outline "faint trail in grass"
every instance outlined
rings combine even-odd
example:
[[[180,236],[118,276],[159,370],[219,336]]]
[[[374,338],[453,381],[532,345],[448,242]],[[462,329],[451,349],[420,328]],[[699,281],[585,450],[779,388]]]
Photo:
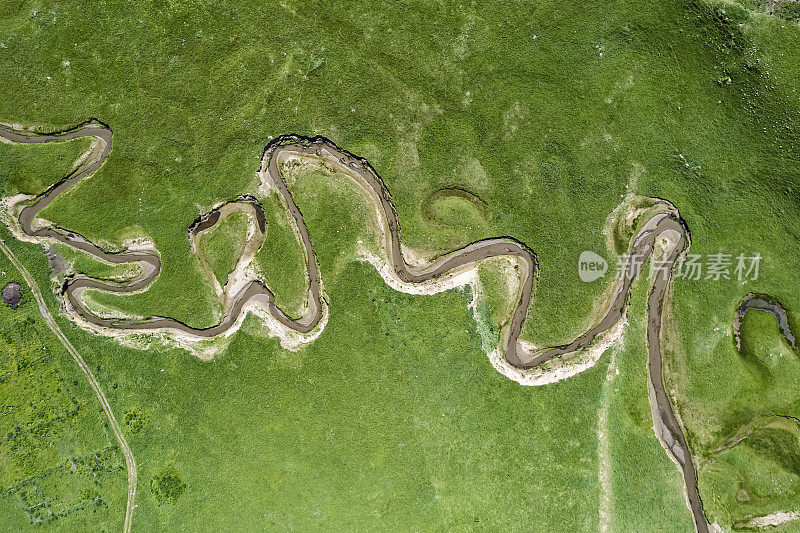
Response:
[[[599,532],[606,533],[613,530],[613,506],[612,471],[609,436],[610,431],[608,419],[613,388],[618,369],[615,359],[616,349],[612,347],[610,360],[602,390],[602,402],[598,414],[598,477],[601,490],[599,506]]]
[[[88,366],[55,321],[48,308],[36,281],[30,273],[7,246],[4,241],[0,238],[0,248],[21,274],[30,288],[40,311],[48,326],[67,350],[81,370],[95,393],[102,407],[111,428],[119,444],[125,458],[128,477],[128,495],[123,532],[127,533],[131,531],[137,480],[137,470],[135,460],[131,450],[114,415],[110,405],[98,382]]]

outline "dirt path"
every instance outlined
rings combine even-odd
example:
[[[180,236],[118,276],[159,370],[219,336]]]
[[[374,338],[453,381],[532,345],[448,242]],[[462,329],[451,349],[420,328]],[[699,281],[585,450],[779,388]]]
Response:
[[[661,329],[664,297],[671,284],[673,265],[688,246],[688,230],[676,212],[655,214],[633,240],[629,254],[639,259],[629,263],[622,281],[605,315],[597,325],[567,345],[542,350],[530,350],[519,340],[537,284],[538,264],[535,253],[522,243],[512,238],[495,238],[479,241],[452,252],[423,267],[408,264],[402,252],[399,222],[389,191],[370,164],[322,137],[282,136],[270,142],[262,155],[259,175],[268,189],[276,190],[284,200],[306,253],[309,282],[307,313],[297,321],[289,318],[274,303],[273,292],[256,280],[250,281],[232,298],[219,325],[198,330],[172,318],[156,317],[143,321],[105,319],[97,316],[85,306],[80,295],[87,287],[120,293],[144,289],[156,278],[160,270],[160,260],[156,254],[126,252],[114,254],[105,252],[80,235],[52,226],[34,227],[34,219],[43,208],[81,179],[96,171],[111,152],[112,131],[100,123],[88,123],[69,131],[46,135],[0,129],[0,136],[12,142],[35,143],[59,141],[82,137],[95,137],[98,147],[82,167],[37,198],[20,212],[18,219],[22,231],[27,237],[61,242],[112,263],[140,262],[146,274],[128,285],[112,285],[80,275],[68,281],[64,290],[65,297],[75,313],[90,324],[119,331],[174,331],[201,338],[211,338],[225,333],[237,322],[245,305],[252,301],[262,303],[279,323],[297,332],[308,333],[315,329],[324,315],[320,274],[307,226],[279,169],[281,158],[298,156],[320,159],[349,174],[374,200],[383,231],[385,252],[395,276],[404,283],[419,284],[440,279],[490,258],[506,256],[518,260],[521,268],[519,297],[510,323],[501,333],[499,347],[508,363],[519,368],[532,368],[557,358],[589,348],[598,337],[624,319],[630,287],[656,247],[668,243],[661,273],[652,280],[648,303],[648,357],[649,383],[653,397],[656,433],[683,472],[689,504],[698,532],[709,531],[697,488],[697,477],[689,448],[662,382]],[[203,230],[219,221],[219,215],[210,214],[199,222]]]
[[[128,479],[128,493],[126,511],[123,531],[127,533],[131,531],[137,482],[137,469],[134,457],[109,404],[99,384],[91,371],[79,353],[64,334],[50,313],[36,281],[26,268],[15,256],[2,239],[0,239],[0,248],[18,270],[31,289],[40,311],[48,326],[67,350],[81,370],[95,393],[102,407],[106,417],[123,453],[126,464]]]

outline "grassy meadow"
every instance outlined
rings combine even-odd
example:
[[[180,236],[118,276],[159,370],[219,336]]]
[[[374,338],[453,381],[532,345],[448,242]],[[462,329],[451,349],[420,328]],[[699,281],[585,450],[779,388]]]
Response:
[[[90,147],[91,141],[87,139],[76,139],[70,142],[65,142],[46,145],[40,144],[25,145],[17,144],[0,144],[0,181],[3,197],[19,193],[35,195],[42,192],[55,182],[68,175],[75,167],[77,161]]]
[[[210,230],[202,235],[199,240],[199,253],[203,254],[217,279],[222,287],[226,285],[230,274],[235,268],[247,242],[247,235],[250,219],[245,213],[232,213],[222,220]]]
[[[47,328],[30,293],[26,290],[19,306],[0,305],[0,459],[0,531],[22,531],[43,529],[113,531],[121,526],[125,503],[127,483],[124,460],[93,392],[70,356]],[[0,287],[10,282],[22,282],[21,277],[4,255],[0,259]],[[116,387],[117,383],[108,383],[109,388]]]
[[[275,194],[264,199],[261,204],[265,214],[267,225],[264,241],[254,257],[254,265],[260,280],[274,293],[276,305],[289,316],[296,318],[302,316],[308,290],[308,282],[304,249],[298,242],[290,222],[290,216]]]
[[[606,383],[609,360],[563,383],[532,389],[521,387],[494,372],[483,353],[476,323],[466,305],[472,296],[456,289],[434,296],[411,296],[391,290],[368,264],[346,260],[352,251],[333,246],[319,250],[320,265],[328,271],[338,271],[326,284],[333,313],[323,336],[298,352],[283,351],[252,316],[224,354],[206,363],[180,350],[137,351],[78,329],[62,316],[57,317],[104,385],[110,402],[122,420],[132,419],[125,432],[137,460],[140,483],[134,527],[143,530],[204,529],[422,529],[551,529],[557,525],[580,530],[596,530],[603,521],[598,510],[603,499],[610,499],[613,524],[624,529],[646,523],[667,531],[683,531],[691,520],[680,493],[680,477],[650,431],[647,416],[616,416],[616,403],[648,410],[641,342],[615,350],[616,382]],[[314,237],[333,242],[360,236],[358,231],[340,238],[324,201],[320,209],[305,202],[307,222]],[[37,246],[11,242],[15,251],[34,271],[40,283],[48,283],[48,266]],[[361,220],[348,189],[329,189],[319,196],[333,203],[337,217]],[[167,472],[186,486],[174,500],[163,500],[153,487]],[[604,489],[598,472],[610,453],[613,484]],[[600,413],[604,410],[612,415],[604,429],[608,452],[601,452]],[[317,189],[312,178],[305,188],[298,182],[298,203]],[[629,501],[646,486],[648,498]]]
[[[700,465],[700,489],[709,517],[727,526],[777,510],[797,510],[797,453],[786,429],[762,428],[724,454],[715,449],[758,416],[799,416],[793,351],[781,345],[771,318],[747,313],[745,352],[737,352],[731,332],[734,309],[750,290],[779,299],[798,324],[798,151],[800,30],[788,7],[773,15],[764,3],[704,0],[457,4],[343,2],[327,8],[310,2],[111,2],[89,5],[37,0],[0,5],[0,119],[52,131],[96,117],[114,129],[113,153],[101,170],[47,208],[42,216],[98,242],[117,244],[132,236],[148,236],[160,250],[164,270],[151,289],[136,296],[95,295],[106,305],[141,315],[168,315],[195,326],[210,326],[218,316],[219,304],[190,248],[186,227],[213,204],[256,190],[259,155],[270,138],[285,133],[320,134],[371,161],[393,194],[406,245],[432,256],[481,238],[507,234],[539,253],[541,277],[525,337],[538,345],[564,343],[579,333],[606,284],[580,282],[575,264],[582,250],[593,250],[616,263],[603,230],[608,215],[628,192],[665,198],[677,206],[692,232],[692,253],[762,254],[758,280],[676,280],[665,347],[670,387]],[[78,330],[60,317],[70,337],[94,368],[117,414],[146,410],[148,423],[128,437],[140,467],[140,496],[134,524],[143,530],[183,528],[358,529],[596,529],[606,521],[618,529],[687,529],[679,474],[651,434],[644,374],[644,288],[635,289],[626,340],[591,370],[557,385],[527,390],[503,379],[488,366],[466,295],[456,291],[418,298],[389,290],[370,266],[350,260],[358,238],[364,239],[366,213],[356,199],[322,175],[298,179],[298,202],[308,220],[331,305],[330,323],[318,341],[296,353],[283,351],[251,317],[224,354],[205,364],[178,350],[135,351]],[[42,147],[0,146],[0,176],[4,195],[41,190],[64,173],[87,146],[72,142]],[[302,252],[277,217],[257,258],[264,277],[289,314],[303,306]],[[40,247],[9,242],[46,288],[49,283],[47,261]],[[487,207],[435,193],[446,188],[466,189]],[[123,482],[108,509],[122,512]],[[489,292],[502,294],[500,283],[485,276]],[[491,311],[496,319],[503,297],[492,297]],[[175,498],[157,496],[184,485]]]

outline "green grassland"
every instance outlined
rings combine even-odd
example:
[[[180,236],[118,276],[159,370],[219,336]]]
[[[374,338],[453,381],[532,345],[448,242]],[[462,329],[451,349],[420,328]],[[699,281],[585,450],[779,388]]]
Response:
[[[412,296],[389,289],[370,265],[349,260],[353,240],[366,237],[360,197],[319,174],[297,182],[296,194],[315,242],[332,243],[317,251],[324,272],[332,311],[324,336],[298,352],[287,352],[265,334],[258,320],[250,317],[225,353],[206,363],[180,350],[136,351],[78,329],[61,316],[57,318],[104,384],[120,383],[105,390],[117,413],[145,413],[146,424],[125,431],[138,463],[140,484],[134,526],[141,529],[389,529],[526,529],[563,527],[582,530],[598,530],[600,502],[598,413],[606,401],[632,403],[647,412],[641,341],[616,354],[621,376],[612,388],[604,384],[608,361],[563,383],[534,389],[521,387],[494,372],[484,354],[475,322],[466,306],[472,295],[455,289],[435,296]],[[644,523],[665,531],[684,531],[691,521],[680,491],[680,476],[648,428],[651,421],[641,415],[632,422],[625,416],[611,422],[608,434],[614,470],[621,469],[610,488],[615,526],[628,530]],[[10,242],[42,284],[48,279],[47,262],[36,246]],[[165,476],[167,486],[180,487],[174,499],[161,497]],[[628,499],[646,486],[647,499]]]
[[[753,516],[765,515],[778,510],[794,509],[800,490],[800,447],[795,417],[800,413],[800,367],[796,351],[788,346],[780,334],[776,319],[767,311],[749,310],[743,318],[741,331],[742,349],[738,353],[732,340],[714,349],[713,354],[724,362],[728,383],[721,383],[713,395],[707,393],[702,409],[686,410],[684,417],[694,422],[692,437],[699,452],[701,493],[709,495],[707,506],[726,524],[740,523]],[[729,445],[744,435],[750,435],[734,445]]]
[[[228,275],[236,266],[245,246],[250,219],[245,213],[231,213],[210,230],[202,235],[199,240],[199,253],[203,254],[217,279],[223,288],[227,283]]]
[[[276,304],[284,313],[295,318],[302,316],[308,290],[308,282],[304,249],[299,243],[291,225],[290,216],[275,194],[264,199],[261,204],[265,214],[267,225],[264,241],[254,257],[254,263],[259,277],[274,294]]]
[[[630,322],[620,346],[616,346],[604,355],[608,365],[603,386],[601,409],[606,409],[607,425],[604,429],[599,424],[598,431],[605,429],[609,439],[606,453],[611,489],[609,531],[660,531],[664,530],[687,531],[693,527],[684,502],[682,476],[655,437],[647,390],[646,353],[646,285],[639,283],[632,292],[632,304],[629,312]]]
[[[0,459],[0,531],[38,530],[44,525],[63,530],[90,529],[100,531],[117,530],[125,505],[125,464],[93,393],[69,355],[50,334],[29,294],[16,309],[0,303]],[[4,255],[0,260],[0,285],[19,280]]]
[[[74,168],[77,161],[90,147],[91,143],[90,139],[77,139],[73,141],[51,145],[33,144],[29,145],[13,144],[3,144],[0,148],[0,180],[3,196],[8,196],[20,193],[29,194],[38,194],[42,192],[56,181],[68,175]]]
[[[384,5],[346,1],[325,9],[308,2],[187,4],[157,1],[90,5],[35,1],[0,7],[0,119],[58,129],[97,116],[115,130],[113,154],[98,173],[49,206],[42,216],[95,240],[112,243],[141,234],[153,239],[162,256],[163,271],[150,291],[108,302],[140,314],[169,315],[196,326],[213,324],[219,304],[192,255],[185,231],[198,212],[255,188],[259,154],[270,137],[284,133],[321,134],[372,162],[391,190],[407,245],[433,255],[484,237],[509,234],[538,252],[542,276],[525,336],[537,344],[562,343],[578,333],[606,284],[579,282],[574,262],[585,248],[616,261],[602,232],[607,216],[629,192],[666,198],[676,204],[692,232],[692,253],[762,254],[760,279],[742,285],[735,280],[676,281],[667,346],[669,381],[700,464],[700,489],[710,518],[728,525],[753,514],[791,507],[796,488],[787,436],[763,429],[721,456],[712,450],[759,412],[799,417],[792,353],[770,368],[773,337],[754,338],[742,356],[731,338],[732,313],[747,291],[766,292],[783,303],[797,324],[800,242],[797,236],[800,30],[788,15],[769,15],[757,4],[689,0],[587,3]],[[609,353],[596,368],[561,384],[530,390],[500,379],[482,355],[481,336],[459,292],[419,298],[392,292],[369,266],[349,260],[363,226],[362,214],[332,180],[312,176],[304,193],[312,235],[331,303],[330,323],[318,341],[297,353],[283,352],[252,318],[221,357],[207,364],[174,350],[136,352],[69,327],[68,334],[99,371],[115,410],[150,409],[149,423],[130,439],[144,485],[135,521],[144,529],[225,526],[288,528],[549,528],[597,529],[600,503],[597,414],[612,391],[608,422],[611,429],[613,523],[621,530],[649,526],[686,530],[678,473],[650,434],[645,390],[641,289],[635,297],[624,348],[613,354],[621,376],[606,383]],[[286,227],[259,259],[266,273],[299,261]],[[302,279],[279,276],[270,284],[288,309],[298,309]],[[485,215],[450,197],[425,204],[444,188],[463,188],[486,202]],[[45,285],[49,274],[41,248],[14,243]],[[160,476],[186,488],[176,500],[157,501],[150,482]],[[0,144],[0,160],[23,169],[15,148]],[[6,191],[45,184],[21,175]],[[766,491],[764,479],[786,479],[780,493]]]

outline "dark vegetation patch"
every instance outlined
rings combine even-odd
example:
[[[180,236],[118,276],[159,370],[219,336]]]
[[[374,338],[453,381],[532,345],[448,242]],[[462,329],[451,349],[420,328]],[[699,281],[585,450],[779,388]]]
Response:
[[[748,437],[743,441],[743,445],[751,448],[767,459],[775,462],[787,471],[800,476],[800,448],[798,445],[798,436],[782,429],[761,428],[756,430]]]
[[[148,423],[150,416],[150,412],[137,407],[135,407],[126,411],[123,417],[123,423],[131,432],[136,433],[142,430]]]
[[[164,467],[152,478],[150,486],[152,493],[159,504],[168,503],[176,503],[178,499],[186,489],[186,485],[183,480],[177,468],[174,464],[169,464]]]

